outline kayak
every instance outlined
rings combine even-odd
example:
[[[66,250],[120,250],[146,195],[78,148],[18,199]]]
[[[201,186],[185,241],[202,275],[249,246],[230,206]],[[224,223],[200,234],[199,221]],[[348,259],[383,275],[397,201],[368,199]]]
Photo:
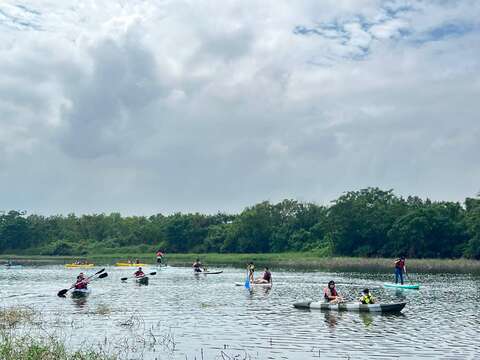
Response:
[[[10,265],[6,264],[3,266],[7,269],[18,269],[24,267],[21,265]]]
[[[74,298],[82,298],[87,297],[90,293],[91,292],[90,289],[77,289],[73,290],[71,295],[73,299]]]
[[[330,311],[341,311],[364,312],[377,312],[386,313],[399,312],[405,307],[406,303],[405,302],[399,303],[381,304],[366,304],[354,303],[332,304],[327,303],[322,301],[316,302],[310,301],[305,302],[299,302],[293,304],[295,308],[304,309],[316,309]]]
[[[418,290],[420,289],[420,285],[416,284],[403,284],[388,283],[384,283],[383,286],[387,288],[391,288],[406,289],[413,289]]]
[[[194,274],[197,275],[202,274],[206,275],[210,274],[214,275],[212,274],[219,274],[223,273],[223,271],[219,271],[213,272],[207,271],[195,272],[194,270]]]
[[[148,285],[149,281],[149,277],[145,276],[141,277],[135,279],[136,283],[138,283],[140,285]]]
[[[76,264],[73,263],[69,264],[65,264],[65,267],[68,268],[91,268],[95,266],[94,264]]]
[[[272,283],[250,283],[250,287],[264,287],[269,288],[267,287],[272,287]],[[245,286],[245,283],[235,282],[235,286]]]
[[[115,266],[120,267],[142,267],[147,265],[148,264],[140,263],[136,264],[132,263],[127,263],[117,262],[115,265]]]

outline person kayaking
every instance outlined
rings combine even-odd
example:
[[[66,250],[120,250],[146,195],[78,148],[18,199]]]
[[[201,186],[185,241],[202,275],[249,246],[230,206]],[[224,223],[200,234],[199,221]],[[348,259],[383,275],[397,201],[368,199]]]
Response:
[[[325,301],[331,304],[337,304],[344,301],[343,300],[343,299],[338,293],[335,286],[335,282],[332,280],[330,281],[329,281],[327,286],[323,291]]]
[[[142,269],[142,267],[139,267],[137,271],[134,274],[134,275],[136,278],[140,278],[145,276],[145,274]]]
[[[363,304],[374,304],[375,302],[373,297],[370,292],[368,288],[366,288],[362,291],[362,295],[360,299],[358,300]]]
[[[140,260],[138,258],[135,260],[135,264],[140,264]]]
[[[83,272],[81,272],[77,277],[74,287],[77,290],[82,289],[86,290],[88,286],[89,281],[90,280],[86,278]]]
[[[259,284],[270,284],[272,281],[272,277],[268,267],[264,267],[264,272],[261,278],[257,279],[256,279],[254,283]]]
[[[255,266],[253,262],[251,262],[247,264],[247,268],[248,272],[249,280],[251,283],[254,283],[254,276]]]
[[[161,264],[162,263],[162,259],[164,255],[164,251],[163,253],[160,249],[156,252],[156,259],[158,264]]]
[[[202,268],[203,266],[198,257],[193,264],[192,266],[195,273],[199,273],[202,272]]]
[[[404,283],[403,276],[404,272],[406,275],[406,263],[405,265],[406,260],[404,256],[401,256],[399,259],[395,260],[395,283],[398,284],[398,281],[400,277],[400,282],[402,286]]]

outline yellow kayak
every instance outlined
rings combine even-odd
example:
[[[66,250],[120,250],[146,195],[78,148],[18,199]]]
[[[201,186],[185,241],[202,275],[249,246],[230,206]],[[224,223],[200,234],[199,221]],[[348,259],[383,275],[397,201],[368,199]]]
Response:
[[[94,264],[76,264],[73,263],[69,264],[65,264],[65,267],[70,268],[91,268],[95,266]]]
[[[142,267],[147,265],[148,264],[140,263],[137,264],[133,263],[127,263],[117,262],[115,265],[115,266],[120,267]]]

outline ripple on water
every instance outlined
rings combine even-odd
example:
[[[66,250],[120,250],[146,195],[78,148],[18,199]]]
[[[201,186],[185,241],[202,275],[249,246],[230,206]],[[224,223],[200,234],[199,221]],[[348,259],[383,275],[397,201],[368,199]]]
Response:
[[[145,358],[193,359],[203,353],[206,359],[214,358],[222,351],[230,355],[248,354],[252,359],[316,359],[324,357],[365,359],[378,358],[435,358],[454,359],[477,358],[480,353],[478,342],[480,335],[479,328],[480,278],[466,275],[432,275],[412,274],[412,279],[423,287],[420,291],[385,290],[382,285],[390,276],[376,274],[303,272],[274,272],[274,285],[271,290],[262,288],[250,292],[233,284],[245,280],[243,270],[225,268],[222,275],[194,276],[189,268],[169,268],[158,270],[157,275],[151,277],[149,286],[139,286],[130,279],[124,283],[119,278],[131,275],[132,269],[107,268],[109,277],[91,283],[92,294],[85,302],[59,298],[55,295],[60,289],[69,287],[77,272],[58,266],[0,270],[0,298],[4,306],[19,305],[30,306],[41,310],[46,326],[60,330],[72,343],[98,333],[113,339],[127,339],[152,333],[158,342],[154,349],[144,349]],[[304,311],[293,308],[292,303],[299,300],[320,298],[324,286],[331,279],[335,279],[340,292],[354,300],[364,287],[369,287],[376,298],[384,302],[407,301],[407,306],[401,315],[390,315]]]

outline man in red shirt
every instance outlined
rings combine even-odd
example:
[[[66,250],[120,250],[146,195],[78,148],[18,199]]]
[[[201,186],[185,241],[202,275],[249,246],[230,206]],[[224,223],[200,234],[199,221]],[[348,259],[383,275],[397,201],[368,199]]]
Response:
[[[400,258],[395,261],[395,283],[397,284],[400,277],[400,282],[402,286],[404,284],[403,275],[405,272],[406,274],[405,258],[406,257],[402,256]]]

